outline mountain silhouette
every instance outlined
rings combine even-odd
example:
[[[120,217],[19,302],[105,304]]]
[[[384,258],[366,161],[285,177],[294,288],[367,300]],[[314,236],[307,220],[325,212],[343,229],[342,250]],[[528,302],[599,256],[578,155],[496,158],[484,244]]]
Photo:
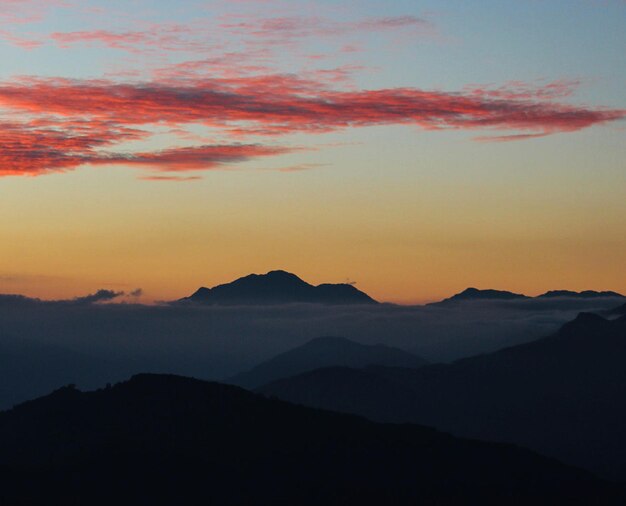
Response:
[[[587,290],[579,292],[567,290],[553,290],[537,296],[539,298],[552,298],[556,297],[571,298],[600,298],[613,297],[620,298],[624,297],[623,295],[613,291],[601,291]]]
[[[626,315],[626,303],[620,306],[610,309],[605,313],[611,316],[618,315]]]
[[[359,368],[371,365],[379,365],[405,367],[419,367],[427,364],[425,360],[403,350],[383,345],[365,345],[340,337],[320,337],[312,340],[299,347],[280,354],[271,359],[260,364],[249,371],[234,376],[227,382],[247,388],[255,388],[275,380],[320,368],[332,366],[343,366]]]
[[[418,369],[372,367],[362,370],[343,368],[322,369],[274,382],[261,388],[260,392],[302,404],[364,415],[376,421],[421,423],[465,437],[516,443],[577,466],[584,467],[611,479],[626,480],[626,321],[626,315],[611,321],[594,314],[582,313],[552,336],[489,354],[463,359],[451,364],[426,366]]]
[[[69,386],[0,414],[0,505],[135,505],[139,504],[300,505],[391,504],[486,505],[623,504],[624,491],[587,473],[513,446],[464,440],[420,426],[377,424],[358,417],[316,410],[264,398],[236,387],[175,376],[139,375],[126,382],[94,392],[81,392]]]
[[[488,289],[467,288],[463,291],[441,301],[429,305],[447,305],[455,303],[471,301],[505,301],[526,299],[530,300],[535,299],[535,300],[559,298],[568,299],[586,299],[609,298],[623,298],[623,295],[613,291],[601,291],[587,290],[579,292],[567,290],[552,290],[544,293],[536,297],[532,297],[507,291]]]
[[[262,275],[253,274],[240,278],[232,282],[210,288],[202,287],[189,297],[181,300],[205,304],[228,305],[265,305],[295,303],[352,304],[376,304],[376,301],[350,284],[323,284],[316,286],[307,283],[295,275],[281,270],[275,270]]]
[[[461,292],[434,304],[446,304],[469,301],[484,300],[507,300],[524,299],[528,298],[526,295],[514,293],[509,291],[496,290],[492,289],[479,289],[471,287]]]

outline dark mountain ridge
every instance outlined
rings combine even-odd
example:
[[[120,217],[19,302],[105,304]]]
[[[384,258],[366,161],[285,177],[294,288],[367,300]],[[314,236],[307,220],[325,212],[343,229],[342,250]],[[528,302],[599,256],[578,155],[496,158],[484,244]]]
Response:
[[[184,301],[207,304],[230,305],[265,305],[295,303],[352,304],[376,304],[376,301],[350,284],[323,284],[315,286],[304,281],[297,276],[286,271],[276,270],[261,275],[253,274],[240,278],[232,282],[210,288],[202,287],[189,297],[182,299]]]
[[[266,399],[235,387],[174,376],[139,375],[126,382],[94,392],[81,392],[69,386],[0,414],[0,503],[10,505],[120,505],[153,504],[288,505],[401,504],[452,505],[623,504],[623,491],[588,474],[517,447],[463,440],[421,426],[376,424],[359,417],[315,410]]]
[[[260,389],[264,393],[302,404],[360,414],[379,421],[421,423],[465,437],[516,443],[617,480],[626,480],[626,336],[626,315],[611,321],[594,314],[582,313],[575,320],[566,324],[554,335],[530,343],[512,347],[494,353],[463,359],[451,364],[426,366],[418,369],[371,367],[361,372],[345,368],[323,369],[272,383]]]
[[[626,315],[626,303],[620,306],[612,308],[605,313],[610,316],[621,315]]]
[[[609,297],[621,298],[625,297],[621,294],[613,291],[601,291],[587,290],[579,292],[572,291],[568,290],[552,290],[540,295],[536,297],[541,298],[552,298],[556,297],[577,298],[605,298]]]
[[[272,381],[323,367],[338,366],[361,368],[370,365],[377,365],[407,367],[422,367],[427,361],[403,350],[380,344],[374,345],[365,345],[340,337],[321,337],[311,340],[303,345],[280,354],[258,365],[249,371],[242,373],[231,378],[226,382],[247,388],[256,388]]]
[[[461,292],[434,304],[445,304],[468,301],[481,300],[516,300],[530,298],[525,295],[515,293],[508,291],[489,289],[479,289],[472,287],[470,287]]]
[[[587,290],[579,292],[568,290],[551,290],[535,297],[532,297],[508,291],[491,289],[479,289],[471,287],[457,294],[438,302],[432,303],[446,305],[470,301],[494,301],[529,300],[554,299],[558,298],[567,299],[587,299],[610,298],[625,298],[622,294],[612,291],[601,291]]]

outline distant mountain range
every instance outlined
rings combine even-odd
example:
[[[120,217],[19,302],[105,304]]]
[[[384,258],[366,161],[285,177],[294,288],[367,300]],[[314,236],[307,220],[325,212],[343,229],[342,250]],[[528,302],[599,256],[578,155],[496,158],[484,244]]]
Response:
[[[621,294],[613,291],[601,291],[587,290],[579,292],[572,291],[568,290],[553,290],[538,296],[540,298],[560,297],[573,298],[601,298],[614,297],[621,298],[625,297]]]
[[[220,305],[267,305],[297,303],[315,303],[339,305],[348,304],[377,304],[375,300],[350,284],[331,284],[311,285],[294,274],[281,270],[277,270],[262,274],[252,274],[212,288],[202,287],[190,296],[178,301]],[[511,300],[530,299],[534,297],[502,290],[467,288],[466,290],[434,304],[443,304],[447,305],[467,301]],[[587,290],[579,292],[567,290],[553,290],[538,296],[534,299],[559,298],[590,299],[595,298],[620,298],[624,296],[616,292]]]
[[[504,301],[530,299],[554,299],[558,298],[569,299],[586,299],[609,298],[624,298],[623,295],[613,291],[601,291],[587,290],[579,292],[567,290],[555,290],[549,291],[536,297],[531,297],[521,294],[501,290],[487,289],[468,288],[463,291],[439,302],[432,304],[439,304],[448,305],[461,302],[472,301]]]
[[[523,299],[528,297],[524,295],[506,291],[490,289],[485,289],[481,290],[476,288],[468,288],[463,291],[449,298],[442,300],[440,303],[458,302],[472,300],[504,300]]]
[[[364,415],[376,421],[422,423],[465,437],[516,443],[577,466],[585,467],[612,479],[626,480],[626,315],[611,321],[590,313],[582,313],[573,321],[566,324],[552,336],[497,352],[460,360],[448,365],[432,365],[417,369],[378,367],[364,369],[334,368],[321,369],[271,383],[260,389],[263,393],[302,404]]]
[[[514,446],[463,440],[417,425],[380,425],[358,417],[316,410],[260,397],[240,388],[175,376],[139,375],[126,382],[96,392],[81,392],[69,386],[0,414],[0,505],[128,505],[217,504],[221,506],[246,505],[296,505],[300,506],[361,504],[428,505],[485,505],[624,504],[624,490],[580,471]]]
[[[376,304],[376,301],[350,284],[323,284],[315,286],[304,281],[295,275],[281,270],[275,270],[262,275],[253,274],[240,278],[230,283],[216,286],[212,288],[202,287],[193,294],[182,301],[206,304],[227,305],[264,305],[298,303],[314,303],[340,305],[347,304]]]
[[[334,366],[342,366],[360,368],[370,365],[377,365],[416,368],[427,364],[427,361],[403,350],[380,344],[376,345],[365,345],[340,337],[320,337],[312,340],[301,346],[278,355],[273,358],[258,365],[249,371],[232,378],[227,382],[247,388],[255,388],[275,380],[320,368]]]

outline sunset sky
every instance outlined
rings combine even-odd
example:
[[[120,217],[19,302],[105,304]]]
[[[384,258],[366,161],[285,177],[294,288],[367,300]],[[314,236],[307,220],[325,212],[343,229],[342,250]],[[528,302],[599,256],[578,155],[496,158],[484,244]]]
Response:
[[[253,272],[286,269],[313,283],[351,281],[378,300],[407,303],[435,300],[472,286],[536,294],[551,289],[626,290],[626,0],[457,0],[330,1],[0,0],[0,293],[16,293],[45,298],[71,297],[105,288],[129,292],[141,287],[143,302],[171,299]]]

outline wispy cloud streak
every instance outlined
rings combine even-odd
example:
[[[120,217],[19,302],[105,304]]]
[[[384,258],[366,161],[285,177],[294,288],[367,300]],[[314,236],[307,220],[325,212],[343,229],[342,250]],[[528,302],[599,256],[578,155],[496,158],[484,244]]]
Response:
[[[38,118],[26,123],[5,123],[0,126],[0,174],[39,174],[49,170],[64,170],[84,164],[119,164],[175,171],[210,169],[262,156],[276,156],[294,149],[246,143],[206,145],[127,154],[103,153],[100,149],[147,136],[147,132],[137,129],[157,125],[176,127],[197,124],[219,128],[227,136],[282,136],[298,132],[318,133],[376,125],[411,125],[431,130],[460,129],[497,131],[493,138],[481,137],[477,139],[500,141],[533,138],[561,132],[570,132],[625,118],[624,110],[571,105],[558,100],[569,96],[575,83],[561,81],[533,87],[522,83],[514,83],[502,88],[474,87],[457,92],[431,91],[414,88],[397,88],[347,91],[334,88],[329,82],[289,75],[266,75],[211,79],[193,78],[179,79],[173,78],[143,83],[120,83],[104,80],[79,80],[32,78],[0,83],[0,107]]]

